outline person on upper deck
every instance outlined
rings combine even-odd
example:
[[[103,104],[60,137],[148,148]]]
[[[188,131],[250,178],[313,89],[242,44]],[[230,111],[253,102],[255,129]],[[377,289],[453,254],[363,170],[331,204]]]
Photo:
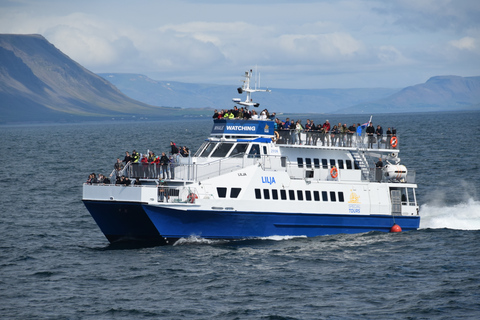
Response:
[[[354,122],[349,128],[348,126],[347,137],[347,145],[348,147],[352,147],[354,133],[356,132],[356,126]]]
[[[237,118],[240,119],[244,119],[244,111],[243,107],[241,107],[237,114]]]
[[[123,161],[125,164],[125,165],[132,161],[132,157],[130,155],[128,151],[125,152],[125,156],[123,160]]]
[[[329,119],[328,121],[327,119],[323,125],[323,131],[324,131],[327,144],[328,147],[330,144],[330,134],[329,136],[330,130],[330,126]]]
[[[251,119],[254,120],[258,120],[259,118],[259,117],[256,111],[254,110],[252,110],[252,112]]]
[[[366,133],[368,138],[368,148],[373,148],[374,138],[375,130],[371,121],[366,129]]]
[[[179,152],[179,150],[175,143],[172,140],[170,143],[171,148],[171,152],[169,153],[174,154],[180,153]]]
[[[137,150],[133,150],[132,153],[131,157],[132,159],[131,161],[134,163],[138,163],[140,159],[140,155],[135,151]]]
[[[218,111],[217,110],[216,108],[214,111],[214,113],[212,117],[214,119],[218,119],[219,115]]]
[[[163,179],[168,179],[169,174],[168,171],[169,159],[166,155],[165,152],[162,152],[162,156],[160,158],[161,171],[162,173]]]
[[[375,131],[375,132],[377,139],[377,144],[378,148],[380,148],[380,144],[382,139],[383,133],[383,128],[379,125],[377,125],[377,127]]]
[[[114,168],[117,172],[121,172],[119,171],[123,170],[124,166],[122,162],[121,162],[119,158],[117,158],[117,162],[114,164]]]
[[[389,126],[386,132],[387,139],[386,144],[386,148],[389,149],[391,148],[391,144],[390,143],[392,136],[392,132],[390,127]]]

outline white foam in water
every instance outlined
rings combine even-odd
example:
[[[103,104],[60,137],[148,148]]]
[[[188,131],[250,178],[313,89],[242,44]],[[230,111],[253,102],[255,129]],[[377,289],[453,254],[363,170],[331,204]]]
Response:
[[[174,246],[178,245],[193,244],[212,244],[222,242],[222,240],[215,240],[207,239],[195,236],[191,236],[187,238],[181,238],[174,243]]]
[[[290,240],[296,238],[308,238],[305,236],[284,236],[274,235],[276,236],[261,237],[256,239],[265,240],[272,240],[277,241]]]
[[[462,230],[480,230],[480,201],[477,201],[470,198],[464,202],[449,206],[443,204],[437,205],[431,203],[422,205],[420,208],[420,213],[421,219],[420,228],[431,228],[435,229],[440,228],[444,228]]]

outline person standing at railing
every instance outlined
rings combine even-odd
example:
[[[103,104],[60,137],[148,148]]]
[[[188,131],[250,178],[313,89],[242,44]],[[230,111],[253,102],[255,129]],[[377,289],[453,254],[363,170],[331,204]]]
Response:
[[[346,146],[346,137],[348,130],[346,123],[340,128],[341,142],[341,146],[344,147]]]
[[[348,126],[347,135],[347,147],[352,147],[354,134],[356,133],[356,126],[354,122],[349,128]]]
[[[175,143],[172,140],[170,143],[171,149],[170,153],[173,155],[179,153],[179,150]]]
[[[312,126],[309,118],[308,120],[307,118],[304,130],[306,134],[306,145],[310,145],[312,142]]]
[[[169,160],[165,153],[166,152],[162,152],[162,156],[160,158],[161,172],[163,179],[168,179],[168,168]]]
[[[295,127],[295,135],[299,145],[301,145],[302,144],[301,135],[303,131],[303,126],[301,124],[301,120],[297,120]]]
[[[125,156],[123,160],[123,161],[125,164],[126,165],[130,162],[132,161],[132,157],[130,155],[128,151],[125,151]]]
[[[368,148],[372,148],[373,149],[374,138],[375,130],[371,121],[366,129],[367,136],[368,140]]]
[[[392,132],[390,127],[389,126],[386,132],[386,138],[387,136],[386,144],[386,148],[389,149],[391,148],[391,144],[390,143],[392,136]]]
[[[116,172],[117,176],[119,176],[124,167],[123,163],[122,162],[119,158],[117,158],[117,162],[114,164],[114,168]]]
[[[377,139],[377,143],[378,149],[380,149],[380,145],[383,135],[383,128],[379,125],[378,124],[375,132]]]
[[[326,120],[324,124],[323,125],[323,129],[327,145],[328,147],[330,144],[330,125],[329,120]]]
[[[170,175],[170,179],[175,179],[175,164],[176,160],[174,156],[172,155],[170,155],[169,158],[169,167]]]

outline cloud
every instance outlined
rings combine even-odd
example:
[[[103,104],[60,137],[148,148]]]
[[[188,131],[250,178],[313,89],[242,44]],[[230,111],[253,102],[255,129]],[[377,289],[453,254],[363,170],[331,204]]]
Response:
[[[169,2],[146,0],[139,5],[130,1],[116,0],[71,2],[55,0],[23,1],[0,3],[0,33],[40,33],[66,54],[93,72],[121,72],[142,73],[160,79],[176,81],[221,83],[237,80],[234,75],[256,65],[263,71],[263,80],[270,74],[271,86],[279,85],[287,87],[315,87],[319,85],[350,87],[369,85],[394,86],[409,85],[423,81],[434,75],[443,74],[472,75],[480,73],[480,52],[478,42],[480,38],[480,0],[390,0],[298,1],[288,0],[268,3],[248,0],[248,14],[244,3],[209,0]]]
[[[466,36],[468,37],[464,37],[458,40],[453,40],[449,42],[449,44],[461,50],[474,50],[476,47],[476,41],[474,38],[470,37]]]

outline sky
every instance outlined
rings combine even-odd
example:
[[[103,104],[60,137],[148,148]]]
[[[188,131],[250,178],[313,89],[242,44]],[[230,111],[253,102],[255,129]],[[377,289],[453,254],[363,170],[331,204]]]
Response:
[[[279,1],[243,0],[231,1],[209,0],[177,0],[173,1],[153,0],[71,0],[0,0],[0,33],[21,34],[40,34],[64,53],[94,73],[131,73],[142,74],[156,80],[229,85],[241,83],[242,75],[249,69],[257,70],[259,86],[272,88],[311,89],[336,88],[400,88],[425,82],[431,77],[441,75],[480,76],[480,0],[361,0],[327,1],[289,0]]]

